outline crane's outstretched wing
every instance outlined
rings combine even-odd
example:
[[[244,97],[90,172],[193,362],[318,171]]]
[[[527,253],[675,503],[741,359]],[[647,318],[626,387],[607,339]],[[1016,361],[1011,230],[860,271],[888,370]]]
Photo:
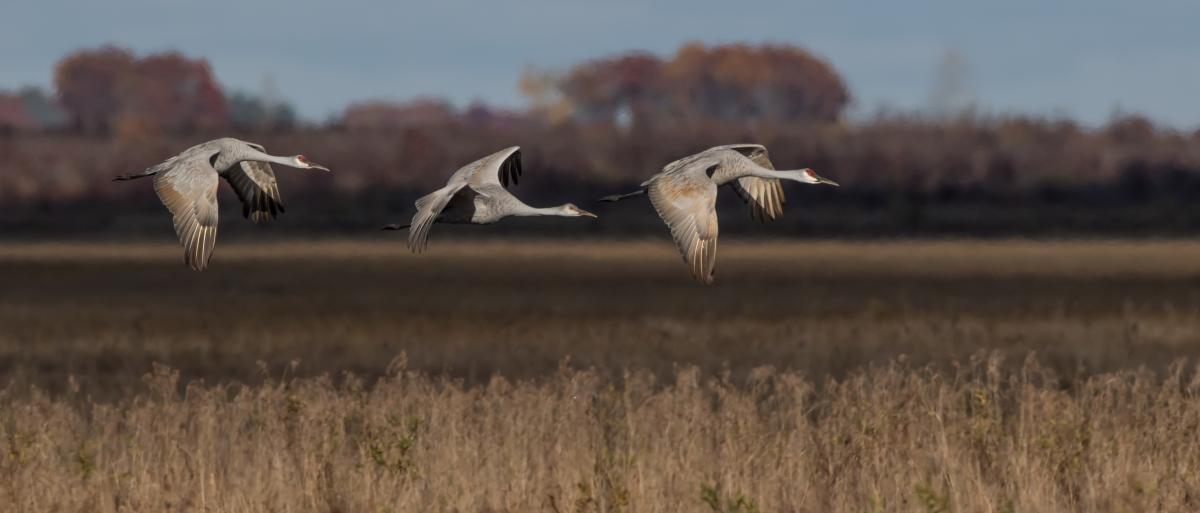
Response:
[[[782,214],[785,201],[783,188],[780,180],[754,177],[742,177],[730,184],[737,193],[750,207],[751,217],[762,222],[767,222],[773,220]],[[758,165],[770,169],[775,169],[764,146],[755,144],[739,144],[720,147],[735,150],[749,158]]]
[[[518,184],[518,179],[522,173],[520,146],[513,146],[484,157],[463,167],[456,175],[460,173],[465,173],[470,185],[477,190],[480,185],[492,184],[507,187],[510,182],[514,185]]]
[[[175,162],[172,168],[156,175],[154,183],[156,194],[171,213],[175,230],[185,251],[184,260],[187,265],[196,271],[205,270],[215,246],[218,218],[218,206],[216,196],[219,179],[217,173],[205,159],[189,159]]]
[[[417,211],[410,225],[410,231],[408,239],[408,248],[415,253],[421,253],[427,248],[429,229],[457,192],[468,185],[464,182],[450,184],[418,199],[415,204]]]
[[[675,243],[694,278],[706,284],[713,283],[718,233],[718,222],[715,207],[717,187],[708,177],[706,170],[717,163],[701,160],[667,173],[660,174],[648,184],[647,190],[654,208],[670,229]]]
[[[243,216],[256,223],[270,221],[285,210],[281,202],[281,197],[275,175],[269,163],[256,161],[243,161],[237,166],[220,175],[230,183],[243,205]]]
[[[752,218],[764,223],[775,219],[782,213],[785,200],[781,181],[777,179],[767,179],[755,177],[742,177],[730,184],[742,200],[749,205]]]

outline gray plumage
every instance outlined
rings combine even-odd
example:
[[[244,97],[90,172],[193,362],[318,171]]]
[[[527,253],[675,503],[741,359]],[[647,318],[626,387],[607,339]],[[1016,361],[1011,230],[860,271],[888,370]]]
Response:
[[[386,225],[384,230],[396,230],[409,228],[408,247],[415,253],[423,252],[427,247],[430,228],[436,223],[465,224],[491,224],[512,216],[526,216],[597,217],[569,203],[555,207],[537,208],[528,206],[505,189],[510,183],[515,185],[522,173],[521,156],[519,146],[513,146],[489,155],[464,166],[451,175],[445,186],[417,200],[415,204],[417,211],[409,225]]]
[[[785,179],[807,183],[838,184],[817,175],[810,169],[776,171],[764,146],[754,144],[735,144],[715,147],[674,161],[664,166],[663,170],[641,184],[642,189],[630,193],[605,197],[602,201],[617,201],[646,193],[656,211],[670,229],[674,241],[694,278],[706,284],[712,284],[715,270],[717,239],[719,229],[715,207],[718,186],[729,184],[750,207],[752,217],[763,222],[772,220],[782,214],[784,199],[781,181]]]
[[[221,138],[196,145],[140,173],[118,176],[115,180],[130,180],[153,175],[156,194],[171,213],[175,230],[184,249],[184,263],[195,270],[205,270],[215,247],[218,218],[217,190],[220,177],[228,181],[243,204],[243,216],[257,223],[269,221],[284,211],[275,175],[270,164],[275,163],[295,168],[329,170],[310,162],[302,155],[286,157],[268,155],[263,146],[231,138]]]

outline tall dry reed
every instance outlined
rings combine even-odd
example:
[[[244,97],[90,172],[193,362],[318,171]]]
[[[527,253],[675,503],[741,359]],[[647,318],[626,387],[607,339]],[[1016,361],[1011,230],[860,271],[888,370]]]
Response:
[[[844,379],[814,383],[801,374],[758,368],[742,381],[680,367],[671,379],[659,381],[649,373],[629,372],[617,380],[565,367],[546,379],[518,383],[498,377],[479,387],[406,370],[402,361],[376,383],[351,378],[336,386],[330,378],[275,379],[256,386],[181,384],[176,372],[161,367],[146,376],[142,394],[112,404],[90,400],[86,389],[56,397],[9,388],[0,395],[0,501],[8,512],[88,511],[339,512],[414,511],[493,512],[883,512],[1195,511],[1200,497],[1200,444],[1200,377],[1181,362],[1164,375],[1139,370],[1100,374],[1076,381],[1064,380],[1032,362],[1006,366],[994,357],[975,357],[948,373],[896,363],[863,369]]]

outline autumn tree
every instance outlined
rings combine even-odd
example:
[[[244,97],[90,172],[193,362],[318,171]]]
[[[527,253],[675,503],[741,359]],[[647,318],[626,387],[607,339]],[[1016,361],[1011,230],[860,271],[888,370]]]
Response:
[[[527,67],[520,75],[518,86],[518,91],[528,99],[529,103],[528,111],[531,115],[549,122],[556,125],[572,116],[572,106],[559,88],[563,78],[562,73],[554,70],[548,70],[531,67]]]
[[[98,49],[77,51],[57,62],[54,81],[60,103],[67,110],[72,128],[90,133],[107,131],[115,121],[122,108],[122,99],[128,94],[136,59],[130,51],[112,46],[106,46]]]
[[[672,109],[676,115],[684,117],[696,116],[723,121],[758,120],[781,122],[836,121],[849,102],[849,94],[841,78],[829,64],[802,49],[787,45],[769,45],[755,46],[736,44],[707,47],[698,43],[684,45],[665,66],[663,72],[664,88],[669,92]]]
[[[648,122],[652,115],[659,113],[663,106],[664,93],[660,79],[662,61],[657,57],[646,53],[636,52],[609,58],[593,60],[577,66],[560,82],[559,87],[573,107],[575,117],[585,122],[617,122],[620,115],[627,115],[633,124]]]
[[[55,82],[59,100],[68,113],[74,128],[88,132],[105,132],[115,128],[136,126],[140,130],[181,131],[218,128],[227,125],[229,117],[224,96],[206,60],[188,58],[176,52],[169,52],[138,58],[127,50],[114,47],[103,47],[98,49],[78,51],[61,60],[56,67]]]
[[[576,120],[589,123],[614,123],[626,115],[635,126],[658,121],[687,122],[695,120],[797,122],[827,122],[836,120],[849,102],[849,94],[841,78],[829,64],[800,48],[786,45],[752,45],[734,44],[708,47],[694,42],[684,46],[667,62],[653,55],[637,52],[589,61],[574,67],[558,81],[558,88]]]
[[[168,52],[144,57],[136,61],[131,82],[131,93],[124,98],[122,115],[144,122],[156,129],[171,131],[220,128],[228,123],[229,117],[225,100],[206,60],[202,59],[190,59],[176,52]]]

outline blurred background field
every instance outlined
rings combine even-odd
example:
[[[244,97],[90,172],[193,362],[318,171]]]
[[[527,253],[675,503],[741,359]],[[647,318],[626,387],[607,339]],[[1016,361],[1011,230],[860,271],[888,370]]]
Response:
[[[69,376],[96,394],[136,391],[154,361],[179,369],[185,380],[260,382],[264,377],[333,375],[348,371],[364,376],[384,375],[391,360],[405,353],[409,369],[482,383],[499,374],[515,380],[552,376],[562,363],[615,376],[631,368],[669,376],[677,365],[695,365],[711,376],[727,370],[741,376],[758,365],[798,371],[818,381],[902,357],[912,364],[946,368],[979,352],[999,351],[1019,363],[1028,353],[1066,378],[1141,366],[1158,373],[1176,358],[1195,358],[1200,308],[1200,243],[1177,241],[1073,241],[747,242],[730,235],[721,245],[717,284],[706,288],[689,281],[673,247],[663,240],[511,240],[490,238],[473,226],[436,237],[431,254],[411,256],[398,238],[382,233],[378,238],[262,243],[228,241],[219,247],[210,272],[194,273],[181,269],[177,246],[165,243],[8,243],[0,247],[4,284],[0,296],[0,377],[53,390],[65,388]]]

